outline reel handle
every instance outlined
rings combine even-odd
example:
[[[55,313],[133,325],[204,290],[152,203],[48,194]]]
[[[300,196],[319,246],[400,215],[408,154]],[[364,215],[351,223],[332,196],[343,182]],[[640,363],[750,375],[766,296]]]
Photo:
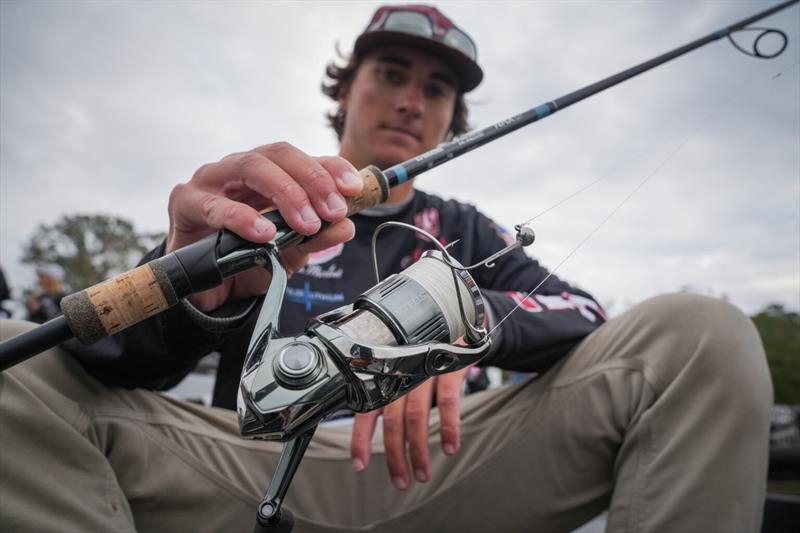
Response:
[[[294,518],[290,511],[281,507],[282,503],[293,477],[314,434],[316,426],[284,444],[277,467],[268,487],[265,495],[257,510],[255,533],[291,533],[294,523]]]

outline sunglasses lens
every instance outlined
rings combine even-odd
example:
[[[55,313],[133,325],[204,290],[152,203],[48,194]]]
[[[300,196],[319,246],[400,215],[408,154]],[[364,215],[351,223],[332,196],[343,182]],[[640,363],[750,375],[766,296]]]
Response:
[[[462,52],[474,61],[477,59],[477,54],[475,46],[471,39],[461,31],[456,28],[452,28],[444,35],[443,43]]]
[[[421,13],[406,11],[394,11],[388,15],[383,25],[383,30],[401,32],[428,38],[432,38],[433,34],[433,30],[431,22],[428,17]]]

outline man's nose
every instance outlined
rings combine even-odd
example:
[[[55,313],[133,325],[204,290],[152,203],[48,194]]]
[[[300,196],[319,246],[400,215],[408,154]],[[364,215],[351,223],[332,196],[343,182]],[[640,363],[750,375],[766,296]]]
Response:
[[[418,83],[412,83],[406,86],[398,98],[396,105],[397,111],[412,118],[423,115],[425,102],[424,99],[423,88]]]

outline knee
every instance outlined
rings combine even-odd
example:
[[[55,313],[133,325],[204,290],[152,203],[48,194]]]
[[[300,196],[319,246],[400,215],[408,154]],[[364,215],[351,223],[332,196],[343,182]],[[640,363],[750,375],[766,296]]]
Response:
[[[759,335],[753,323],[743,312],[733,305],[721,299],[686,293],[675,293],[657,296],[644,301],[635,308],[640,319],[659,330],[669,333],[689,343],[701,345],[708,357],[723,359],[715,364],[732,364],[731,358],[746,352],[748,360],[764,360],[763,349]]]
[[[721,299],[686,293],[672,293],[653,297],[632,308],[641,319],[659,324],[670,330],[679,330],[683,335],[702,336],[717,339],[732,338],[736,342],[741,339],[748,339],[758,335],[750,319],[735,306]]]
[[[698,383],[723,390],[746,401],[749,397],[753,403],[768,409],[772,399],[772,386],[762,342],[753,322],[736,307],[720,299],[684,293],[661,295],[638,305],[641,320],[661,334],[667,347],[665,357],[678,365],[674,372],[689,371],[695,373]]]

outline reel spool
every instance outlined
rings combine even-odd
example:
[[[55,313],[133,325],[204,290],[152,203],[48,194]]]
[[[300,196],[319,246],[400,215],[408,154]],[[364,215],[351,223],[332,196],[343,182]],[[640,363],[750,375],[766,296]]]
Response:
[[[485,307],[479,290],[472,276],[465,270],[455,270],[443,260],[443,254],[439,251],[426,251],[419,260],[400,273],[390,276],[361,295],[353,304],[354,312],[335,323],[336,327],[351,336],[374,344],[393,345],[411,345],[432,342],[452,343],[466,335],[470,327],[476,329],[482,326],[485,314]]]

